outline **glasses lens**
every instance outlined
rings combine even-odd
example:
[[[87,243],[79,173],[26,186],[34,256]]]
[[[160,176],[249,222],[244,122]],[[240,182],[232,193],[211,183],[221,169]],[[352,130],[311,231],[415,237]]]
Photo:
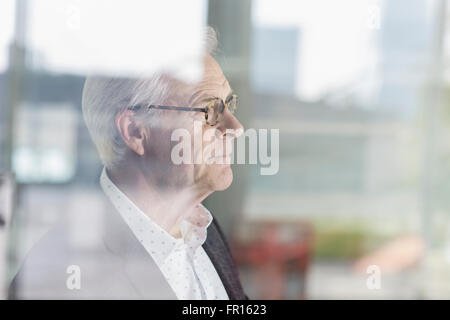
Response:
[[[227,98],[226,104],[228,108],[231,113],[234,113],[237,108],[237,95],[235,94],[233,94]]]
[[[224,110],[224,106],[221,100],[217,99],[216,99],[212,101],[211,102],[207,108],[208,110],[206,116],[207,123],[210,125],[215,125],[217,122],[220,116],[223,112]]]

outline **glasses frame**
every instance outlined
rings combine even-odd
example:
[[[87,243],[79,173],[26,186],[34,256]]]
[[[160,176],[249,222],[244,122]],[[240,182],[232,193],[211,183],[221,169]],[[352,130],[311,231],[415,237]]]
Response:
[[[143,106],[145,105],[137,105],[128,107],[127,109],[133,111],[156,109],[169,110],[181,111],[200,112],[205,112],[205,120],[208,125],[212,126],[216,125],[226,108],[232,113],[237,109],[237,94],[232,93],[227,96],[224,103],[224,100],[218,97],[213,98],[209,101],[205,107],[193,107],[175,106],[153,105]],[[217,102],[219,102],[219,106],[215,108],[219,110],[212,110],[218,112],[215,120],[209,118],[209,113],[211,109],[213,109]],[[235,101],[235,107],[231,109],[229,108],[231,101]]]

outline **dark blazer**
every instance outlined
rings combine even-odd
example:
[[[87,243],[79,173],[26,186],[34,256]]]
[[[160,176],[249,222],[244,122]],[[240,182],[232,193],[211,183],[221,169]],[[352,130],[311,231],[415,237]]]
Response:
[[[110,202],[104,197],[106,207],[100,218],[103,222],[100,228],[93,228],[77,227],[66,222],[61,222],[48,233],[32,248],[11,284],[9,294],[9,299],[170,299],[178,299],[165,279],[157,265]],[[230,299],[235,300],[248,299],[243,290],[239,278],[227,241],[215,218],[207,229],[207,239],[203,247],[216,269]],[[79,266],[80,274],[80,289],[69,289],[66,283],[70,275],[67,268],[72,265]],[[88,245],[81,245],[75,239],[83,239],[87,237],[98,240]]]

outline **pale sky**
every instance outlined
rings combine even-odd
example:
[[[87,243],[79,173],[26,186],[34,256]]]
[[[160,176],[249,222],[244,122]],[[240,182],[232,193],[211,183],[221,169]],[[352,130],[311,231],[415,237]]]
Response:
[[[377,62],[377,53],[373,40],[379,30],[370,23],[374,17],[374,9],[382,7],[382,1],[370,0],[322,0],[306,1],[284,0],[254,0],[253,5],[253,22],[256,26],[289,27],[295,27],[299,29],[299,36],[300,48],[298,56],[296,94],[304,99],[315,99],[328,90],[354,81],[368,72],[372,72],[371,67]]]
[[[27,33],[27,45],[33,50],[33,61],[41,67],[54,72],[67,72],[77,74],[96,72],[111,74],[132,75],[152,72],[159,68],[172,70],[182,78],[193,80],[201,75],[203,47],[201,38],[207,19],[207,0],[167,0],[163,1],[153,0],[144,1],[140,0],[28,0],[29,6]],[[1,0],[1,27],[6,23],[3,19],[6,2],[15,2],[12,0]],[[7,36],[2,34],[1,39],[3,45]]]

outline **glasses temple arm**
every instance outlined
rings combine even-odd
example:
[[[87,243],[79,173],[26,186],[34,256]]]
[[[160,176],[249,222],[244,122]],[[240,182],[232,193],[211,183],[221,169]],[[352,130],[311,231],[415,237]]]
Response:
[[[149,111],[149,109],[161,109],[168,110],[187,111],[206,112],[207,112],[207,108],[201,108],[195,107],[197,108],[189,107],[167,106],[159,105],[158,105],[150,105],[146,107]],[[138,105],[136,106],[128,107],[127,110],[137,111],[144,108],[142,105]]]

